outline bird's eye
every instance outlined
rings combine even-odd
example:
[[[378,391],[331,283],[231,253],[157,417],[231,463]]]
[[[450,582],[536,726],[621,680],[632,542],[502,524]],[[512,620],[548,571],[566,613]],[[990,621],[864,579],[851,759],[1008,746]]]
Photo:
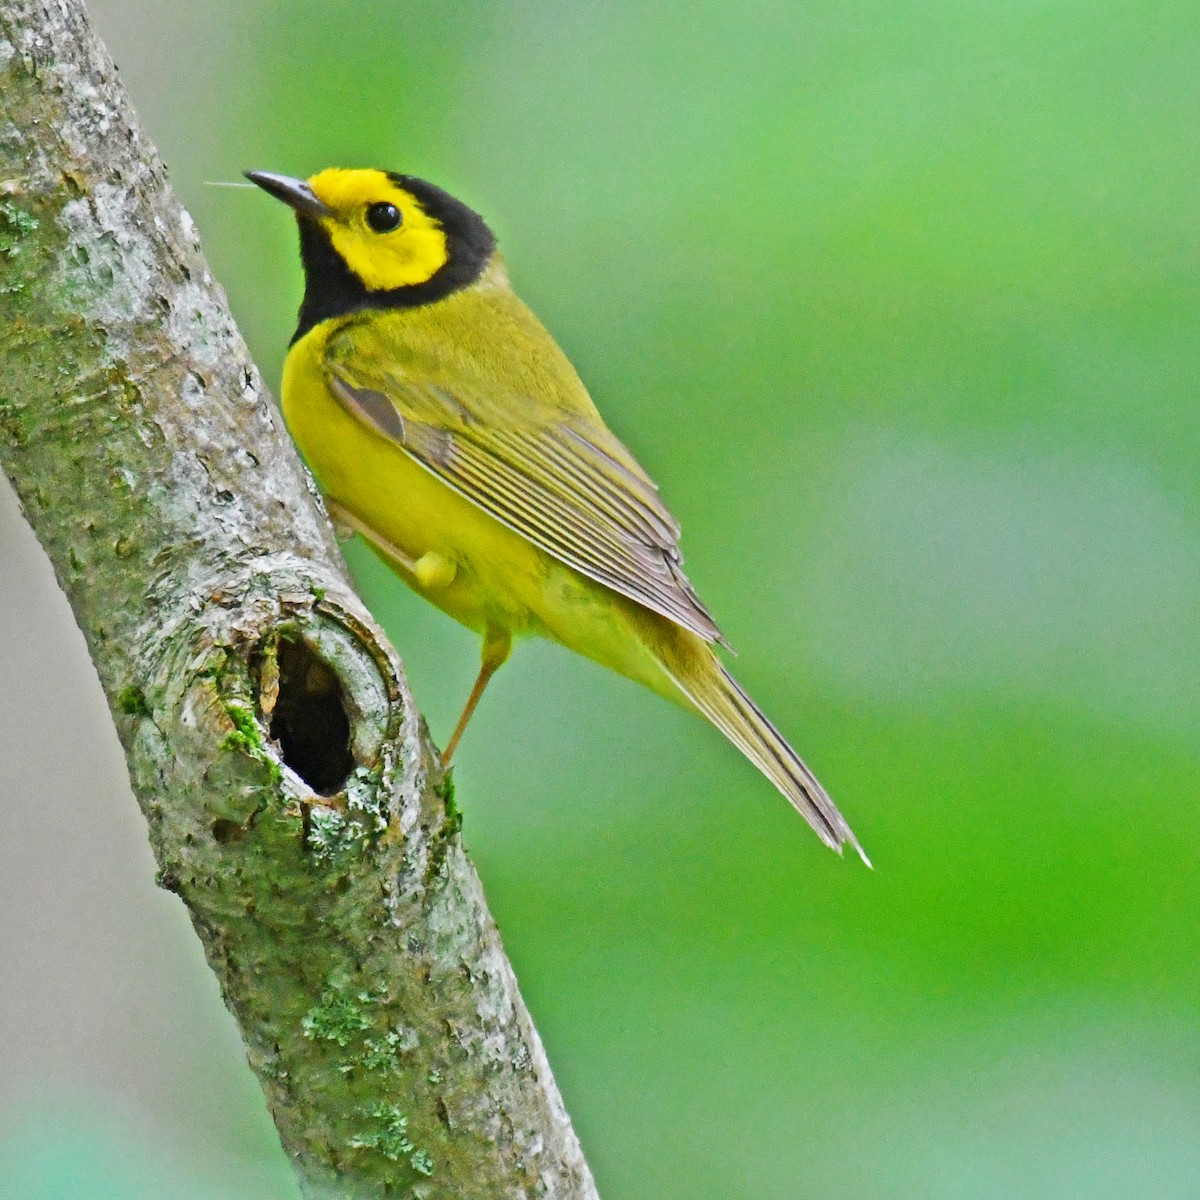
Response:
[[[394,230],[400,225],[402,217],[399,208],[390,202],[380,202],[370,205],[367,210],[366,219],[370,228],[379,233],[386,233]]]

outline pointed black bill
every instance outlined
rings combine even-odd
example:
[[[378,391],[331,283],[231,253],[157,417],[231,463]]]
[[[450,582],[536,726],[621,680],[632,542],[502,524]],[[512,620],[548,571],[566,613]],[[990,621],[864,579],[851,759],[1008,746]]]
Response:
[[[245,176],[269,194],[293,208],[300,215],[314,219],[331,216],[333,211],[315,195],[306,181],[279,174],[262,171],[245,171]]]

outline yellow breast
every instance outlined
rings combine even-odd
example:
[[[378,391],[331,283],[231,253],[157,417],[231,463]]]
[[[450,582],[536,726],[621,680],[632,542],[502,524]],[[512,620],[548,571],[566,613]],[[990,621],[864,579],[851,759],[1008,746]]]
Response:
[[[285,363],[281,403],[288,428],[326,495],[415,561],[433,551],[455,564],[454,579],[446,586],[427,587],[416,574],[394,560],[389,563],[412,587],[467,626],[482,632],[489,622],[517,633],[539,632],[535,614],[547,571],[546,556],[437,479],[403,450],[347,413],[328,389],[322,365],[323,345],[334,322],[315,327],[292,348]]]

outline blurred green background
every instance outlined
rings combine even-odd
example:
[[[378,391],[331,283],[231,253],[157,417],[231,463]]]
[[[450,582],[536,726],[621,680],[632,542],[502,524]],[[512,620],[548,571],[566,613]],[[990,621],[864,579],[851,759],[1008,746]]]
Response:
[[[875,860],[875,873],[829,854],[768,784],[713,732],[649,694],[551,646],[525,645],[496,680],[457,761],[469,845],[605,1200],[1188,1199],[1200,1194],[1200,685],[1200,489],[1196,484],[1200,364],[1200,6],[1067,0],[1016,5],[863,1],[631,4],[95,1],[92,10],[265,375],[274,387],[301,293],[291,221],[261,194],[204,187],[250,166],[305,175],[327,165],[377,165],[427,176],[482,210],[498,232],[517,288],[562,342],[614,427],[653,473],[684,526],[689,572],[740,653],[737,674],[818,770]],[[287,1166],[179,904],[153,888],[153,870],[101,703],[61,603],[38,599],[49,585],[9,507],[1,525],[6,761],[0,943],[0,1194],[46,1200],[295,1198]],[[399,645],[436,738],[445,739],[478,664],[475,638],[414,598],[356,545],[347,551],[366,598]],[[16,684],[64,667],[76,672],[31,713]],[[40,752],[66,782],[61,800],[33,806]]]

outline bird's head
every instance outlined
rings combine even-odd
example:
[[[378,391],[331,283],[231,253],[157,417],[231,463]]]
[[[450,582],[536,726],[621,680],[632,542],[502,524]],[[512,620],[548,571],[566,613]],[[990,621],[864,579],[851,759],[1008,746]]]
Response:
[[[478,279],[492,256],[496,240],[479,214],[438,187],[416,177],[377,170],[329,168],[305,180],[267,172],[247,171],[247,178],[294,209],[300,229],[301,251],[306,277],[306,297],[301,313],[301,326],[368,307],[408,307],[434,302]]]

